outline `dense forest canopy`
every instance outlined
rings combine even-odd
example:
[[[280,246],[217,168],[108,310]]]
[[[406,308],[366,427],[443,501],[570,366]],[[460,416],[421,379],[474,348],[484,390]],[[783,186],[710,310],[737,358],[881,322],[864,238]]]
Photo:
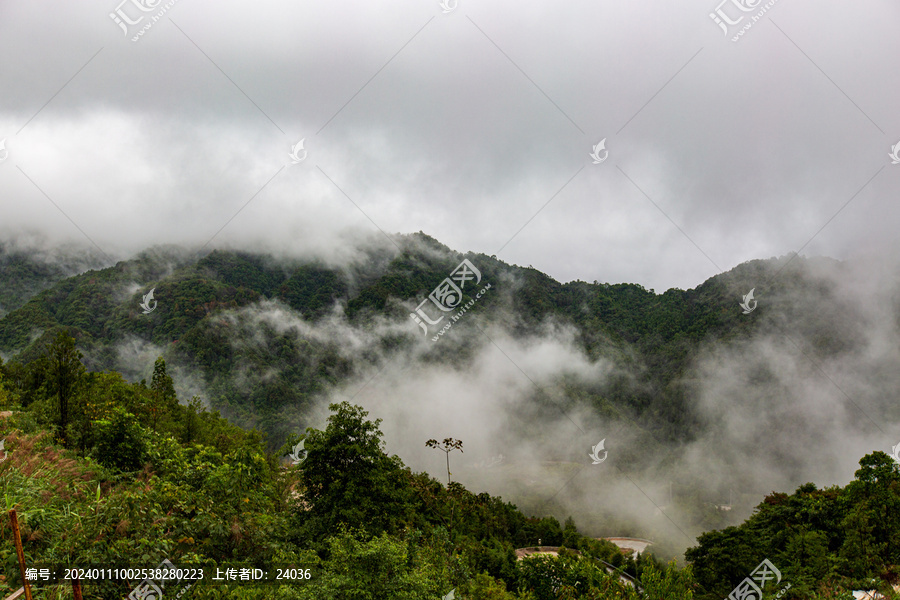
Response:
[[[854,588],[889,591],[898,579],[898,462],[882,451],[863,451],[853,480],[844,486],[791,485],[812,479],[804,453],[817,449],[806,430],[826,419],[832,400],[811,413],[800,389],[822,379],[812,398],[825,402],[831,393],[822,366],[852,363],[867,347],[872,315],[848,300],[837,283],[847,267],[835,261],[789,257],[747,263],[691,289],[657,293],[635,284],[559,283],[534,269],[508,265],[486,255],[456,253],[423,234],[398,237],[400,252],[370,251],[355,263],[339,266],[236,251],[213,251],[197,256],[175,248],[151,250],[130,261],[76,273],[23,254],[4,253],[0,278],[24,282],[7,288],[0,328],[0,409],[6,456],[0,467],[7,508],[18,510],[29,562],[55,564],[87,563],[156,565],[165,558],[179,565],[292,564],[314,569],[315,587],[192,587],[197,598],[443,598],[453,589],[457,598],[721,598],[753,584],[782,598],[830,598]],[[468,312],[436,343],[409,316],[466,260],[477,269],[482,285],[461,291]],[[845,430],[861,432],[897,416],[883,383],[857,392]],[[628,555],[602,538],[617,535],[651,538],[648,552]],[[0,551],[9,589],[20,584],[13,548],[8,542]],[[130,589],[124,582],[90,590],[94,597],[124,598]],[[737,304],[753,288],[760,305],[748,318]],[[874,366],[867,380],[888,383],[889,359]],[[593,466],[587,452],[604,439],[609,458]],[[453,411],[469,411],[467,435],[454,432]],[[747,458],[762,433],[769,436],[766,455]],[[360,400],[380,407],[377,420],[350,398],[363,391]],[[493,431],[481,426],[484,414],[504,425]],[[425,442],[444,437],[446,456]],[[386,430],[404,458],[387,452]],[[554,552],[524,557],[540,545]],[[816,471],[819,479],[839,470]]]
[[[611,374],[601,389],[589,389],[583,382],[565,392],[568,398],[579,396],[594,410],[624,412],[652,430],[662,442],[673,442],[699,427],[685,378],[696,352],[709,340],[729,341],[750,335],[764,318],[747,320],[736,305],[753,285],[769,304],[783,304],[792,291],[826,286],[828,281],[810,274],[805,259],[791,257],[746,263],[689,291],[672,289],[660,295],[639,285],[574,282],[562,284],[532,268],[513,267],[486,255],[460,255],[422,233],[397,238],[402,251],[390,258],[374,250],[352,265],[338,267],[236,251],[211,251],[200,257],[175,248],[157,249],[104,269],[95,269],[70,277],[44,277],[44,290],[8,305],[15,308],[0,321],[0,351],[8,358],[32,359],[41,345],[63,328],[79,342],[90,370],[118,369],[137,381],[148,368],[122,356],[137,340],[162,354],[170,364],[200,374],[203,399],[234,421],[261,429],[278,445],[291,433],[311,424],[312,404],[341,383],[408,351],[419,341],[409,312],[465,258],[470,258],[494,289],[477,302],[477,318],[481,323],[500,322],[513,335],[525,336],[549,322],[574,327],[578,347],[593,360],[612,360],[625,368]],[[1,288],[9,290],[23,271],[52,271],[54,264],[12,256],[4,258],[15,270],[0,271]],[[331,328],[336,308],[346,330],[368,334],[369,351],[349,354]],[[828,355],[853,342],[850,332],[814,332],[817,353]],[[463,361],[474,351],[452,342],[431,348],[422,359]],[[147,315],[140,308],[143,296],[152,290],[159,307]],[[297,318],[280,323],[270,316],[281,308]],[[389,318],[406,327],[388,329],[380,326]],[[475,331],[474,318],[458,325]],[[637,383],[627,369],[642,369]]]
[[[411,471],[397,456],[384,453],[380,420],[370,421],[366,410],[346,402],[332,405],[325,429],[310,429],[272,454],[266,451],[261,433],[239,429],[195,401],[179,403],[163,358],[156,359],[152,382],[126,383],[118,373],[85,371],[74,339],[61,332],[35,361],[0,367],[0,408],[11,411],[0,423],[6,445],[0,473],[7,509],[17,509],[28,562],[44,565],[154,565],[166,559],[179,566],[293,565],[312,570],[308,586],[192,586],[195,598],[436,598],[454,590],[459,598],[483,599],[632,598],[722,598],[767,560],[777,571],[784,598],[833,598],[836,591],[860,588],[890,590],[900,562],[900,468],[893,458],[879,451],[863,457],[853,483],[821,490],[812,484],[767,496],[745,524],[703,534],[685,556],[688,565],[663,564],[648,551],[634,557],[606,541],[585,537],[570,518],[562,525],[554,517],[529,517],[503,499]],[[21,585],[7,520],[0,523],[5,542],[0,551],[8,590]],[[122,598],[135,583],[122,581],[87,586],[85,598]],[[556,552],[517,560],[516,550],[539,545]]]

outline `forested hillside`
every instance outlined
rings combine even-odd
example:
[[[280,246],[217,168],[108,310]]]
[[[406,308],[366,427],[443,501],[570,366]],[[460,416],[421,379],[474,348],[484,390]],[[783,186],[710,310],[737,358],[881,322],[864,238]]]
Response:
[[[892,359],[863,360],[886,345],[881,310],[896,322],[896,301],[886,293],[875,311],[847,292],[854,272],[839,261],[792,256],[747,262],[692,289],[657,292],[632,283],[558,282],[533,268],[510,265],[484,254],[460,254],[421,233],[392,237],[397,246],[362,246],[342,264],[233,250],[194,252],[174,246],[155,248],[113,266],[45,282],[0,321],[0,352],[7,362],[8,384],[27,410],[36,399],[42,370],[29,370],[61,332],[73,338],[89,376],[111,387],[109,371],[125,386],[152,380],[161,356],[181,405],[218,412],[230,423],[258,431],[265,451],[272,453],[310,427],[322,427],[330,403],[347,400],[379,411],[390,447],[416,469],[434,474],[442,467],[417,439],[464,437],[468,449],[458,467],[459,481],[513,501],[528,514],[574,517],[590,537],[629,536],[653,539],[663,559],[680,556],[701,532],[740,524],[766,494],[811,480],[830,481],[852,474],[854,458],[885,445],[868,440],[872,422],[900,420],[890,395]],[[429,297],[465,259],[479,273],[479,286],[462,288],[460,305],[469,307],[447,333],[415,321],[422,303],[437,316]],[[853,443],[852,452],[822,460],[817,444],[823,435]],[[610,460],[589,470],[588,451],[604,439]],[[145,427],[163,408],[137,405],[128,408]],[[854,374],[849,384],[822,374],[826,365]],[[746,315],[739,303],[752,288],[760,303]],[[850,427],[837,428],[831,415],[843,412]],[[87,433],[84,423],[74,426],[70,444]],[[478,467],[503,454],[503,463],[489,469]],[[767,439],[766,452],[758,454],[759,439]],[[842,390],[856,390],[851,403]]]
[[[724,597],[767,560],[779,575],[763,581],[767,596],[781,590],[781,598],[838,598],[840,590],[877,588],[888,592],[897,575],[900,502],[900,469],[895,461],[880,451],[866,456],[850,485],[820,490],[808,483],[792,494],[771,493],[744,525],[701,535],[698,546],[687,551],[688,567],[661,564],[647,551],[635,560],[608,542],[585,538],[574,521],[527,515],[505,500],[409,470],[397,456],[384,453],[380,420],[368,420],[366,410],[349,403],[332,404],[325,428],[308,430],[273,453],[267,452],[258,431],[243,431],[201,407],[197,399],[180,402],[163,358],[157,358],[151,382],[129,383],[115,372],[98,373],[85,370],[74,339],[61,332],[31,362],[0,365],[0,430],[5,446],[0,475],[7,510],[17,510],[29,566],[85,565],[152,567],[167,559],[179,567],[287,566],[309,570],[309,581],[294,585],[192,584],[186,598],[434,599],[453,593],[462,600],[620,598],[657,600]],[[8,593],[21,584],[7,519],[0,521],[2,593]],[[84,598],[124,598],[138,581],[86,585]],[[514,550],[538,545],[559,547],[559,557],[547,555],[517,560]],[[68,586],[37,585],[37,598],[66,597]],[[620,580],[615,570],[636,578],[637,588]]]
[[[35,252],[33,248],[27,249],[20,244],[0,240],[0,317],[24,305],[30,298],[65,278],[103,264],[102,258],[96,253],[83,248],[57,248],[53,253]]]
[[[345,381],[411,351],[421,340],[409,313],[465,258],[470,259],[493,289],[478,302],[476,317],[458,325],[470,334],[492,323],[515,336],[526,337],[548,323],[575,328],[576,342],[590,360],[609,360],[619,366],[601,386],[569,385],[564,400],[607,414],[622,414],[653,430],[660,443],[672,443],[694,434],[698,426],[684,377],[703,343],[741,339],[790,319],[816,342],[815,352],[825,356],[853,342],[853,331],[822,331],[822,314],[834,309],[815,304],[827,298],[828,279],[810,273],[810,262],[830,272],[840,271],[837,262],[788,257],[747,263],[687,291],[674,289],[658,294],[639,285],[575,282],[561,284],[532,268],[512,266],[485,255],[455,253],[422,233],[396,237],[401,251],[392,257],[372,249],[354,264],[337,267],[242,252],[214,251],[200,257],[173,247],[155,250],[105,269],[88,271],[55,283],[0,319],[0,351],[8,358],[27,360],[62,328],[83,347],[86,365],[93,370],[117,369],[134,381],[146,376],[154,356],[161,354],[171,364],[200,377],[201,396],[233,421],[267,432],[271,445],[280,445],[290,433],[309,425],[313,404]],[[475,350],[458,335],[455,341],[434,345],[416,360],[466,362]],[[742,295],[755,286],[768,304],[749,320],[737,307]],[[342,328],[364,337],[368,347],[351,352],[335,333]],[[815,289],[825,294],[801,312],[791,298],[811,295]],[[159,307],[146,315],[141,309],[142,297],[152,290]],[[18,274],[0,270],[0,289],[9,289]],[[143,361],[126,356],[136,344],[145,349]],[[548,400],[532,397],[536,409]]]
[[[60,333],[30,364],[0,368],[0,409],[13,409],[0,423],[8,456],[0,464],[0,476],[7,509],[17,509],[29,564],[47,566],[80,564],[150,567],[167,558],[179,566],[283,565],[312,570],[312,578],[305,586],[209,587],[198,583],[191,594],[198,598],[348,598],[364,587],[368,598],[434,598],[458,588],[461,597],[484,598],[528,597],[503,592],[539,580],[540,566],[517,568],[514,549],[536,544],[576,547],[583,556],[604,560],[632,575],[667,573],[680,581],[682,576],[646,556],[634,562],[610,543],[583,538],[570,520],[563,528],[555,518],[530,518],[499,498],[471,492],[455,482],[447,487],[427,475],[410,471],[398,457],[383,453],[379,421],[368,421],[365,410],[347,403],[333,405],[325,430],[308,429],[297,464],[283,464],[283,455],[293,450],[289,443],[276,454],[266,452],[258,432],[245,432],[191,402],[179,404],[163,358],[158,359],[151,383],[128,384],[116,373],[86,372],[72,338]],[[4,543],[0,551],[7,591],[20,585],[7,519],[0,522]],[[87,587],[87,598],[123,598],[136,581]],[[626,590],[606,569],[584,561],[579,569],[610,589]]]

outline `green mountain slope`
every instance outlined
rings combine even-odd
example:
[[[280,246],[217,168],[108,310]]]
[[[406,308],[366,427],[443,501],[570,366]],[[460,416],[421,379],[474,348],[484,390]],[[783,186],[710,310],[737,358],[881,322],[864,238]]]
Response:
[[[608,359],[642,371],[641,382],[619,372],[601,389],[568,390],[567,397],[585,399],[595,410],[619,412],[656,431],[661,440],[673,440],[692,430],[694,419],[682,379],[700,345],[711,340],[732,341],[788,321],[815,340],[816,353],[834,352],[853,343],[853,330],[822,332],[819,303],[828,296],[828,279],[810,274],[809,262],[833,272],[841,267],[833,261],[783,258],[749,262],[687,291],[674,289],[658,294],[639,285],[574,282],[562,284],[534,269],[509,265],[487,255],[456,253],[422,233],[397,237],[401,252],[389,260],[374,250],[349,267],[337,268],[320,263],[283,260],[245,252],[214,251],[199,258],[177,248],[150,251],[110,268],[94,270],[58,281],[0,320],[0,352],[13,359],[28,360],[55,330],[65,327],[77,340],[90,370],[123,369],[117,348],[136,339],[156,347],[170,363],[200,373],[210,403],[234,420],[263,429],[276,444],[309,423],[304,420],[313,401],[339,383],[416,346],[422,333],[410,319],[410,312],[467,257],[493,288],[472,308],[473,317],[460,321],[450,341],[434,345],[421,359],[448,361],[460,365],[471,359],[475,346],[462,343],[488,325],[500,326],[515,336],[532,335],[543,323],[554,322],[575,328],[578,343],[591,360]],[[329,332],[338,328],[356,330],[370,345],[351,354]],[[765,298],[751,320],[737,307],[743,294],[755,287],[757,298]],[[152,289],[158,306],[147,315],[141,308],[142,297]],[[810,303],[799,313],[793,299],[800,297]]]
[[[68,277],[103,263],[97,253],[81,249],[58,249],[50,253],[17,243],[0,241],[0,317],[23,306],[30,298]]]
[[[378,420],[369,421],[366,410],[348,403],[332,404],[326,427],[306,430],[301,450],[294,438],[273,454],[267,453],[257,432],[244,432],[192,402],[186,407],[173,401],[172,382],[160,358],[150,385],[126,383],[118,373],[87,373],[79,363],[73,340],[62,334],[27,368],[34,376],[24,387],[7,365],[0,364],[0,408],[14,410],[0,417],[0,433],[5,441],[0,476],[7,510],[16,509],[28,568],[153,568],[166,558],[181,569],[203,567],[211,580],[216,568],[300,569],[310,575],[292,584],[222,586],[207,580],[192,584],[189,597],[201,599],[361,598],[427,600],[455,590],[459,600],[555,600],[559,599],[710,600],[723,597],[765,563],[773,577],[760,581],[765,592],[787,599],[846,597],[847,590],[864,588],[890,593],[900,559],[900,466],[880,451],[862,457],[855,479],[843,488],[803,485],[793,494],[768,494],[752,517],[740,526],[704,533],[686,555],[689,567],[664,566],[648,551],[638,557],[622,554],[612,543],[583,536],[572,519],[533,518],[503,499],[410,471],[396,455],[386,455]],[[141,582],[139,575],[126,580],[95,582],[83,577],[84,598],[122,599]],[[15,551],[8,542],[0,548],[0,593],[9,594],[22,584]],[[69,584],[36,584],[36,597],[66,597]],[[292,465],[280,465],[279,457],[291,450]],[[539,551],[559,554],[516,559]],[[3,520],[0,531],[9,540],[9,524]],[[616,568],[638,584],[623,583]]]

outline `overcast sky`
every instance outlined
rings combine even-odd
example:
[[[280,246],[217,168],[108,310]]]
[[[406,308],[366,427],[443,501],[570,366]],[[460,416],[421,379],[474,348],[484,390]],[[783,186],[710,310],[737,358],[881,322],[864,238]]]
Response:
[[[490,253],[509,263],[534,266],[559,280],[635,281],[653,289],[689,288],[742,262],[794,252],[845,258],[868,252],[896,253],[900,167],[888,155],[900,139],[900,4],[893,0],[778,0],[729,0],[533,2],[454,0],[371,2],[214,2],[142,0],[26,3],[0,0],[0,159],[0,236],[38,232],[52,241],[90,242],[117,260],[156,243],[269,246],[340,258],[353,235],[424,231],[456,250]],[[604,161],[594,165],[591,148],[605,138]],[[303,138],[303,147],[295,164],[288,153]],[[762,15],[735,42],[731,39],[761,11]]]

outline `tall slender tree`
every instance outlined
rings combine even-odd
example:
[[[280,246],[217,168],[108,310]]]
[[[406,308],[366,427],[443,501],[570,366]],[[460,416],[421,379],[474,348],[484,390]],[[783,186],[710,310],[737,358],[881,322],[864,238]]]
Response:
[[[201,428],[201,420],[199,415],[204,411],[200,398],[194,395],[188,403],[186,411],[184,413],[185,417],[184,424],[184,441],[189,444],[196,442]]]
[[[155,361],[153,374],[150,387],[152,400],[152,404],[150,408],[151,422],[153,430],[156,432],[160,414],[170,414],[174,411],[177,404],[177,397],[174,388],[173,380],[167,373],[165,360],[160,356]]]
[[[81,362],[82,354],[75,348],[75,340],[66,331],[60,331],[55,339],[50,345],[47,352],[48,376],[47,380],[48,392],[55,398],[58,411],[58,434],[64,445],[68,446],[67,427],[70,421],[70,405],[85,374],[86,370]]]
[[[463,441],[452,438],[446,438],[440,443],[435,439],[429,439],[426,443],[426,447],[435,448],[445,452],[448,477],[448,490],[451,494],[455,494],[459,492],[461,487],[458,483],[456,486],[451,485],[451,474],[449,464],[449,453],[454,450],[458,450],[462,453]],[[452,540],[453,521],[456,503],[454,502],[451,506],[449,526],[448,528]]]
[[[450,478],[451,474],[449,466],[449,453],[454,450],[459,450],[462,454],[463,450],[463,445],[462,441],[451,438],[445,438],[441,443],[434,439],[429,439],[426,443],[426,447],[435,448],[445,452],[447,460],[448,484],[448,488],[451,482]]]

